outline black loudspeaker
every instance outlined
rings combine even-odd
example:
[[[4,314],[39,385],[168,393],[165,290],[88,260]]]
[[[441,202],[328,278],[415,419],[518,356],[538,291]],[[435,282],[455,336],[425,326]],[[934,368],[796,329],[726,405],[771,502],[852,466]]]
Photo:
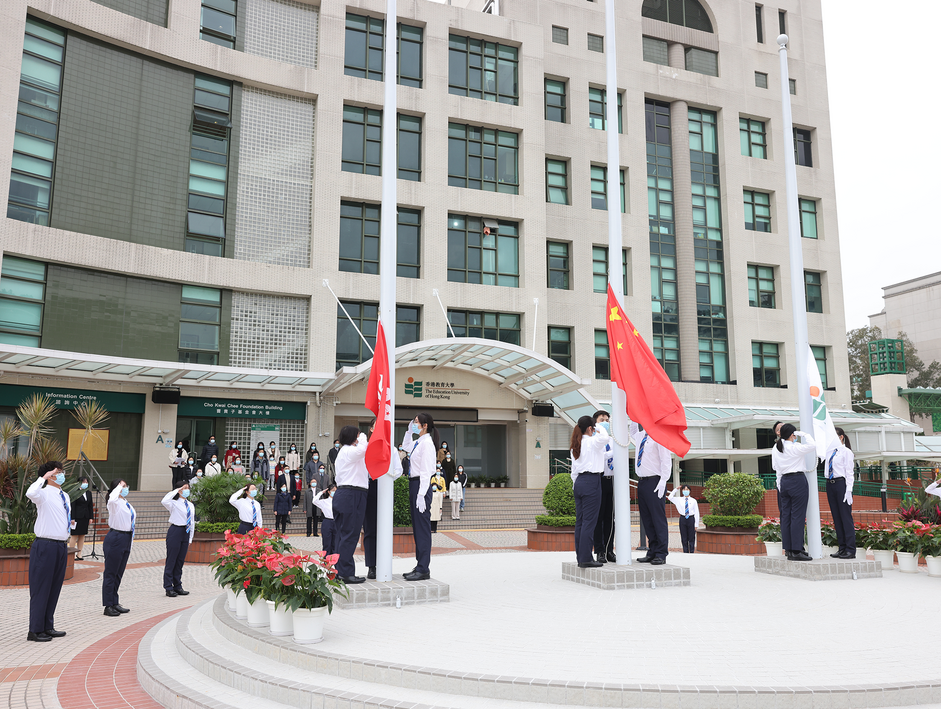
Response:
[[[554,406],[549,403],[533,403],[531,409],[531,414],[536,417],[554,417]]]
[[[151,399],[154,404],[179,404],[181,396],[180,389],[176,388],[153,388]]]

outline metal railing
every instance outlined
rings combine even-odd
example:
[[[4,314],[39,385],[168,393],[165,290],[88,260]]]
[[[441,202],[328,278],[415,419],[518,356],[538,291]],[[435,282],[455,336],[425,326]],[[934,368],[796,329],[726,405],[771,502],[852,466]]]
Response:
[[[935,468],[930,466],[890,466],[888,470],[888,480],[895,480],[918,479],[923,480],[934,480],[935,472]],[[878,465],[871,466],[861,466],[859,470],[859,480],[882,481],[882,468]]]

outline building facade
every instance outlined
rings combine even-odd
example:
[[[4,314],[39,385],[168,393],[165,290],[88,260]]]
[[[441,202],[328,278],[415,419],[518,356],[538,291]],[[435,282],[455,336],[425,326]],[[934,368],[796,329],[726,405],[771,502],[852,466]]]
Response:
[[[420,0],[398,2],[398,165],[381,165],[383,0],[323,3],[300,0],[8,0],[0,8],[6,42],[0,50],[0,106],[9,119],[0,135],[0,199],[8,208],[0,224],[3,282],[0,295],[0,412],[9,413],[28,391],[114,392],[138,398],[111,403],[124,431],[113,432],[105,467],[153,490],[165,485],[167,439],[199,448],[211,432],[226,444],[277,426],[278,442],[329,447],[341,425],[365,423],[361,379],[348,374],[371,356],[350,320],[373,342],[378,311],[381,172],[397,169],[397,346],[412,347],[399,364],[397,402],[403,411],[431,408],[471,474],[509,475],[512,484],[537,488],[547,482],[551,457],[568,448],[571,414],[610,400],[608,349],[604,331],[605,275],[612,258],[623,270],[626,311],[667,370],[683,403],[706,412],[690,421],[695,451],[684,470],[758,469],[756,450],[773,413],[717,426],[740,409],[770,411],[797,406],[790,284],[797,277],[805,286],[811,344],[833,409],[851,408],[820,0],[779,0],[775,3],[631,0],[617,3],[620,186],[606,186],[604,3],[581,0],[471,0],[463,7]],[[787,32],[805,272],[789,271],[777,43],[778,32]],[[607,200],[622,206],[624,253],[606,253]],[[459,338],[463,349],[436,360],[419,357],[417,343]],[[181,404],[155,404],[149,395],[155,383],[181,387]],[[479,347],[465,337],[493,340],[511,352],[475,359]],[[521,351],[558,380],[536,385]],[[563,417],[532,417],[532,405],[552,400]]]

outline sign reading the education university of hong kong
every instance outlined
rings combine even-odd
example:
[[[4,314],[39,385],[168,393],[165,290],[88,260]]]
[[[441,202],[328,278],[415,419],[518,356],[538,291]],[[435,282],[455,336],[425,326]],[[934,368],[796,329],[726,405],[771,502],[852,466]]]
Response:
[[[430,381],[416,380],[412,377],[407,377],[404,386],[404,392],[406,396],[435,400],[451,401],[453,397],[468,397],[470,393],[470,388],[457,388],[454,381]]]
[[[238,399],[221,399],[217,398],[207,399],[192,397],[181,397],[177,413],[178,416],[238,418],[256,418],[278,420],[306,420],[306,404],[302,402],[280,401],[261,401]]]
[[[120,392],[83,390],[53,387],[26,386],[5,384],[0,386],[0,405],[17,407],[34,394],[46,395],[56,409],[73,409],[86,402],[97,402],[109,412],[116,413],[144,413],[146,401],[145,394],[139,394]]]

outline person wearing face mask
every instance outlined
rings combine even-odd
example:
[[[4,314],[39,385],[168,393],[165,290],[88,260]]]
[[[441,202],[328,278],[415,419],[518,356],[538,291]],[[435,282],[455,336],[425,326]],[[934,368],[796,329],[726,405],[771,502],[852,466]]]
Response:
[[[250,473],[242,463],[241,457],[237,457],[232,460],[232,463],[228,470],[234,474],[242,476],[246,475],[246,473]]]
[[[668,537],[669,531],[665,513],[664,498],[667,481],[672,473],[672,453],[656,441],[637,424],[632,422],[630,426],[630,435],[636,451],[635,466],[638,478],[638,504],[643,526],[648,538],[648,550],[645,556],[638,558],[637,561],[654,565],[664,564],[668,551]]]
[[[286,476],[282,476],[279,480],[279,486],[275,496],[274,504],[275,520],[275,530],[280,531],[282,534],[286,533],[286,528],[293,506],[292,495],[285,481]]]
[[[301,464],[301,459],[296,444],[291,444],[288,452],[285,458],[287,466],[292,472],[296,473],[300,471],[302,467]]]
[[[337,489],[336,484],[331,484],[328,489],[319,494],[314,496],[313,503],[321,512],[323,516],[322,531],[322,545],[323,550],[328,556],[337,553],[336,542],[336,531],[333,508],[333,499]]]
[[[174,489],[178,488],[185,483],[191,483],[198,476],[196,475],[198,468],[194,457],[191,453],[187,458],[185,465],[179,469],[178,475],[174,477],[172,484]]]
[[[294,490],[296,489],[296,482],[294,474],[288,467],[285,461],[285,457],[281,456],[275,468],[274,478],[274,489],[280,493],[282,486],[291,498],[293,507]],[[286,522],[290,524],[290,518]]]
[[[231,494],[228,502],[239,511],[240,524],[237,530],[237,534],[244,534],[257,527],[262,526],[262,515],[260,503],[256,499],[258,492],[256,485],[251,483]]]
[[[461,465],[457,467],[458,479],[462,487],[462,496],[460,502],[460,509],[462,512],[465,508],[466,496],[467,476],[463,466]]]
[[[611,439],[603,427],[595,427],[592,416],[581,416],[574,427],[570,439],[571,473],[576,510],[575,543],[576,558],[580,568],[601,567],[602,563],[592,558],[593,537],[601,502],[601,478],[603,473],[605,458],[605,448]]]
[[[169,455],[169,466],[171,470],[171,479],[174,481],[178,480],[181,475],[181,469],[185,466],[188,454],[184,447],[182,442],[178,441],[175,447],[170,450]]]
[[[794,425],[785,423],[781,426],[779,437],[772,449],[772,467],[775,471],[779,502],[782,545],[788,560],[795,561],[809,561],[813,558],[804,551],[804,531],[807,503],[809,496],[809,486],[805,472],[811,453],[816,465],[816,445],[812,436],[797,430]],[[803,442],[797,443],[796,436],[801,436]]]
[[[318,455],[319,457],[319,452],[317,448],[316,443],[311,443],[308,449],[305,453],[305,457],[304,461],[305,465],[311,460],[314,455]]]
[[[82,554],[85,537],[88,531],[89,521],[94,517],[94,507],[92,493],[90,489],[90,482],[87,477],[83,476],[78,478],[80,494],[71,504],[71,518],[73,522],[71,533],[76,547],[75,560],[80,561],[84,560]]]
[[[442,474],[442,467],[440,463],[436,465],[436,471],[431,480],[432,497],[430,518],[431,522],[431,532],[436,534],[438,522],[440,522],[442,514],[443,501],[446,489],[446,484],[445,479]]]
[[[323,466],[318,452],[315,451],[308,459],[304,466],[304,481],[308,484],[314,479],[318,477],[319,469]],[[318,492],[322,491],[323,487],[319,486]]]
[[[216,475],[222,472],[222,466],[218,461],[218,457],[215,455],[211,455],[208,463],[204,467],[204,474],[208,477]]]
[[[166,556],[163,580],[163,586],[168,597],[186,596],[190,593],[182,588],[182,571],[189,545],[192,541],[196,523],[194,505],[187,500],[190,494],[189,485],[185,484],[171,491],[162,498],[161,503],[170,513],[168,530],[166,536]]]
[[[253,477],[262,479],[266,488],[268,485],[270,470],[269,463],[267,455],[263,447],[256,450],[254,456],[252,463],[251,470]]]
[[[65,575],[67,564],[67,543],[70,535],[71,513],[69,498],[61,488],[66,478],[59,461],[48,461],[39,466],[37,479],[27,489],[26,496],[37,508],[37,516],[33,531],[36,537],[30,548],[29,577],[30,611],[27,641],[48,642],[55,637],[65,636],[66,632],[55,629],[54,616]]]
[[[191,486],[195,484],[201,479],[203,478],[204,474],[202,469],[198,468],[197,467],[194,477],[189,480],[188,483]]]
[[[441,441],[440,446],[436,452],[436,463],[442,463],[447,455],[451,452],[450,451],[447,441]]]
[[[303,488],[301,458],[297,448],[296,444],[291,444],[288,453],[285,458],[286,466],[290,470],[292,481],[291,485],[288,491],[291,493],[293,506],[298,506],[301,501],[301,495]]]
[[[446,481],[450,480],[456,474],[456,465],[453,453],[449,449],[441,462],[441,473]]]
[[[436,454],[440,440],[432,416],[426,413],[420,413],[410,424],[405,434],[402,444],[410,459],[409,474],[409,497],[414,539],[416,547],[416,566],[412,572],[404,574],[403,579],[410,581],[424,580],[430,578],[430,560],[432,543],[431,518],[431,505],[433,493],[431,487],[431,479],[436,469]],[[413,440],[413,436],[418,436],[417,440]]]
[[[272,490],[276,489],[277,483],[277,468],[282,458],[279,450],[274,441],[271,441],[267,452],[269,467],[271,472],[268,483],[268,489]]]
[[[214,436],[210,436],[209,440],[202,448],[200,455],[200,461],[205,472],[206,465],[207,465],[215,455],[218,461],[219,450]]]
[[[615,527],[614,512],[613,477],[614,472],[613,463],[613,453],[610,442],[606,447],[605,464],[603,474],[601,478],[601,503],[599,514],[594,533],[594,547],[597,560],[603,563],[616,563],[616,557],[614,551],[614,531]],[[596,427],[600,425],[610,434],[610,415],[607,411],[599,410],[593,416]]]
[[[130,552],[136,525],[136,511],[126,499],[130,491],[126,482],[121,479],[114,479],[108,491],[107,500],[109,531],[103,543],[104,561],[104,569],[102,577],[102,600],[105,616],[116,617],[130,611],[119,603],[119,590]]]
[[[241,458],[241,454],[236,441],[232,441],[223,458],[223,465],[227,470],[230,466],[234,466],[234,462],[237,458]]]
[[[318,536],[317,529],[318,524],[317,521],[318,508],[314,505],[314,499],[318,493],[317,486],[317,481],[315,478],[310,480],[305,488],[303,498],[303,506],[306,519],[306,537]]]
[[[461,483],[457,472],[455,472],[450,483],[448,491],[451,503],[451,516],[452,520],[460,520],[460,507],[463,500],[463,486]]]
[[[679,514],[679,529],[682,546],[684,553],[694,553],[695,549],[696,531],[700,524],[700,512],[697,500],[690,495],[690,489],[686,484],[679,488],[674,488],[668,497],[669,501],[673,503]]]
[[[854,480],[854,458],[849,440],[842,428],[835,428],[840,443],[826,454],[824,462],[824,476],[827,481],[826,486],[828,504],[830,509],[838,542],[838,550],[830,556],[839,559],[854,559],[856,555],[856,543],[855,530],[852,514],[852,492]]]

